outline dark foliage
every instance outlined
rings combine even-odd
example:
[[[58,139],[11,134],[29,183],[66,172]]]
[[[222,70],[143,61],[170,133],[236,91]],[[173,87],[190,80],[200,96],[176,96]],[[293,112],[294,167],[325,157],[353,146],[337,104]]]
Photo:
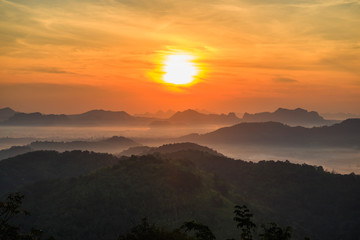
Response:
[[[127,233],[136,221],[145,216],[155,220],[157,224],[171,229],[180,225],[186,220],[193,219],[206,225],[221,239],[233,237],[236,231],[229,216],[233,210],[234,203],[242,203],[252,209],[254,216],[250,221],[259,223],[275,222],[282,226],[292,226],[292,238],[303,240],[302,236],[309,236],[313,239],[357,239],[360,234],[358,224],[360,217],[359,207],[360,197],[360,177],[354,174],[344,175],[329,173],[318,167],[271,161],[255,163],[234,160],[205,152],[190,150],[157,155],[123,158],[119,163],[117,158],[107,155],[78,151],[61,154],[53,152],[41,152],[29,153],[21,157],[5,160],[6,168],[0,162],[0,179],[8,179],[15,175],[13,189],[21,187],[27,198],[23,205],[33,213],[31,217],[19,220],[24,226],[41,228],[58,239],[115,239],[119,233]],[[287,229],[266,224],[262,229],[269,239],[272,232],[279,233],[279,228],[286,235]],[[101,163],[101,159],[109,163],[108,165]]]
[[[252,222],[251,218],[253,217],[253,214],[251,214],[248,208],[244,205],[242,206],[236,205],[235,208],[234,213],[235,215],[234,220],[237,224],[237,228],[241,230],[241,236],[240,234],[241,239],[251,240],[252,238],[252,233],[255,229],[256,228],[256,224]]]
[[[186,231],[184,232],[194,231],[196,239],[207,240],[214,240],[216,239],[214,235],[211,231],[208,226],[198,223],[194,221],[187,221],[180,227]]]
[[[60,153],[53,151],[37,151],[28,153],[4,160],[0,162],[0,196],[12,192],[16,191],[22,187],[41,180],[48,180],[52,179],[73,177],[88,173],[102,167],[112,165],[119,161],[117,158],[109,154],[103,154],[85,151],[76,151]]]
[[[25,195],[18,193],[12,193],[7,196],[6,200],[0,203],[0,239],[3,240],[41,240],[43,235],[43,231],[33,228],[28,232],[23,232],[21,228],[17,225],[11,223],[13,219],[20,215],[29,215],[29,212],[21,209],[21,205]],[[55,240],[51,237],[46,240]]]
[[[260,235],[260,239],[265,240],[290,240],[291,238],[291,228],[289,227],[282,228],[276,225],[278,224],[275,223],[270,223],[267,225],[262,225],[263,231],[262,235],[261,233]]]
[[[159,228],[152,224],[149,224],[146,218],[142,219],[142,223],[132,228],[130,233],[127,234],[123,236],[119,236],[118,240],[192,240],[192,238],[188,237],[188,236],[177,229],[170,231],[168,231],[164,229]]]

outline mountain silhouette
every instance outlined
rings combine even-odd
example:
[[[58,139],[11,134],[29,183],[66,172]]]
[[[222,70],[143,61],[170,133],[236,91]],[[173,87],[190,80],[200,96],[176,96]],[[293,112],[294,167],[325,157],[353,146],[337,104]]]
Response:
[[[91,125],[136,125],[145,124],[149,123],[152,119],[147,118],[143,117],[136,117],[132,116],[124,111],[114,111],[96,110],[92,110],[81,114],[69,115],[72,124]]]
[[[80,114],[67,115],[63,114],[55,115],[57,114],[43,114],[38,112],[34,113],[16,113],[7,119],[2,122],[2,125],[19,126],[19,125],[30,126],[96,126],[105,126],[109,125],[111,126],[115,125],[126,126],[134,126],[132,125],[141,126],[148,125],[151,121],[155,121],[153,118],[139,117],[134,117],[123,111],[114,111],[96,110],[93,110]]]
[[[188,142],[185,142],[181,143],[165,144],[159,147],[155,147],[139,146],[131,147],[128,149],[120,153],[119,155],[122,156],[141,155],[158,153],[163,154],[177,152],[179,151],[192,150],[200,151],[210,153],[208,154],[213,154],[217,156],[223,156],[223,155],[212,149],[205,146],[202,146],[194,143]]]
[[[80,150],[84,150],[102,152],[119,152],[127,148],[140,145],[140,144],[128,138],[116,136],[113,137],[95,141],[74,141],[66,142],[44,141],[39,141],[33,142],[28,146],[34,150],[50,150],[63,151]]]
[[[189,110],[181,111],[177,112],[169,118],[165,120],[161,120],[152,122],[150,126],[175,126],[201,125],[215,124],[224,125],[232,125],[240,122],[241,121],[234,113],[224,114],[207,114],[201,113],[191,109],[187,109]]]
[[[326,120],[315,111],[308,111],[301,108],[294,109],[294,110],[282,108],[278,108],[275,112],[265,112],[252,114],[244,113],[242,120],[244,122],[266,122],[270,121],[283,123],[292,126],[305,126],[309,127],[316,126],[330,125],[335,123],[339,121],[333,120]]]
[[[8,119],[1,123],[4,125],[24,125],[39,126],[60,125],[66,125],[70,123],[68,116],[61,114],[60,115],[50,114],[49,115],[38,113],[40,112],[37,112],[33,113],[17,113],[12,116]]]
[[[169,127],[206,125],[233,125],[242,122],[266,122],[270,121],[283,123],[292,126],[303,126],[308,127],[330,125],[340,121],[334,120],[327,120],[320,116],[317,112],[309,111],[299,108],[292,110],[281,108],[272,113],[268,112],[258,113],[253,114],[245,113],[242,119],[238,118],[235,114],[231,112],[227,114],[206,114],[190,109],[177,112],[167,119],[141,116],[133,116],[124,111],[120,111],[92,110],[84,113],[68,115],[62,114],[43,114],[38,112],[34,113],[24,113],[16,112],[9,108],[4,108],[0,110],[0,121],[1,125],[10,126],[134,126]]]
[[[5,149],[0,150],[0,160],[6,159],[12,157],[29,152],[34,151],[30,146],[12,146],[12,147]]]
[[[8,107],[0,109],[0,122],[4,121],[8,119],[14,115],[17,114],[15,113],[17,112],[12,109]]]
[[[193,134],[179,138],[178,141],[190,141],[200,143],[233,144],[269,145],[286,146],[323,146],[346,147],[360,147],[360,119],[349,119],[340,123],[328,126],[308,128],[302,127],[293,127],[277,122],[268,122],[242,123],[229,127],[225,127],[206,134]]]
[[[114,137],[93,141],[71,141],[67,142],[55,141],[34,141],[27,145],[21,146],[14,146],[6,149],[0,150],[0,160],[19,155],[25,153],[40,150],[53,150],[63,152],[63,151],[82,150],[102,152],[117,153],[122,151],[131,147],[139,146],[140,144],[136,142],[131,139],[120,136],[112,136]]]

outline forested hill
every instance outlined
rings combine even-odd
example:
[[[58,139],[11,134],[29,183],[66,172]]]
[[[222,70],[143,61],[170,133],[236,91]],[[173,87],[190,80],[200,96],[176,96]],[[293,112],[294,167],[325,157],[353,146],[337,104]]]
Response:
[[[119,234],[128,232],[131,227],[139,222],[143,217],[147,217],[150,221],[162,226],[170,228],[181,225],[184,221],[194,219],[210,226],[216,234],[222,237],[232,237],[236,231],[232,218],[232,212],[235,202],[241,202],[241,198],[231,194],[222,194],[220,189],[228,184],[215,179],[213,175],[196,168],[188,161],[174,161],[162,159],[151,155],[137,157],[132,157],[108,168],[101,169],[88,175],[74,178],[44,181],[20,189],[25,195],[24,207],[33,214],[22,223],[26,226],[31,225],[42,229],[57,239],[91,239],[115,240]]]
[[[301,165],[278,161],[261,161],[257,163],[238,161],[224,157],[218,157],[207,153],[194,151],[180,151],[164,155],[164,157],[176,159],[190,159],[196,166],[204,171],[212,173],[236,187],[235,192],[239,194],[247,201],[259,207],[266,216],[273,215],[281,224],[292,226],[305,235],[311,236],[311,239],[356,239],[360,234],[360,230],[357,226],[360,218],[359,204],[360,200],[360,176],[354,174],[344,175],[327,172],[320,166]]]
[[[86,174],[99,168],[115,164],[119,159],[109,154],[96,153],[85,151],[76,151],[60,153],[53,151],[35,151],[0,161],[0,197],[7,193],[16,191],[23,186],[28,185],[41,180],[55,179],[62,178],[73,177]]]
[[[301,239],[305,236],[315,239],[356,239],[360,234],[358,223],[360,212],[358,205],[360,201],[360,177],[354,174],[344,175],[329,173],[318,167],[273,161],[254,163],[231,159],[208,152],[193,150],[180,150],[174,152],[117,159],[110,155],[76,151],[61,153],[41,151],[30,153],[2,161],[0,165],[1,184],[6,179],[8,185],[13,182],[11,191],[21,190],[26,196],[23,206],[33,215],[22,221],[25,226],[32,226],[43,229],[58,239],[100,239],[116,239],[117,234],[125,233],[143,217],[161,226],[176,227],[184,221],[193,219],[210,226],[219,239],[234,237],[235,227],[232,221],[234,204],[247,204],[255,215],[257,222],[263,223],[275,221],[282,226],[292,226],[294,239]]]

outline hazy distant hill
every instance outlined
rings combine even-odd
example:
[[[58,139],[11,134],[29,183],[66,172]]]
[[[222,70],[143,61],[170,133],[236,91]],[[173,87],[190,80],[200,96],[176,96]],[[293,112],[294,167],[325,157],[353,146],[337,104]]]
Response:
[[[8,119],[2,122],[2,125],[13,125],[17,126],[18,125],[43,126],[62,125],[66,125],[70,123],[68,116],[67,116],[63,114],[59,115],[51,114],[47,115],[38,112],[34,113],[17,113]]]
[[[97,110],[93,110],[80,114],[67,116],[70,118],[72,124],[79,125],[146,125],[150,123],[150,122],[154,120],[153,118],[139,117],[135,117],[130,115],[124,111],[113,111]]]
[[[101,140],[93,141],[74,141],[66,142],[44,141],[39,141],[33,142],[29,145],[31,149],[36,150],[50,150],[63,151],[80,150],[84,150],[102,152],[119,152],[130,147],[141,145],[128,138],[123,137],[119,136],[113,136],[113,137]]]
[[[0,109],[0,122],[4,121],[8,119],[14,115],[17,114],[15,113],[17,112],[12,109],[8,107]]]
[[[358,175],[342,175],[326,172],[320,167],[272,161],[255,163],[236,160],[197,150],[181,150],[162,154],[118,159],[110,155],[76,151],[61,153],[41,151],[26,154],[0,162],[0,189],[21,190],[25,195],[24,208],[31,212],[31,216],[22,221],[23,226],[38,226],[58,239],[100,239],[115,239],[118,234],[128,231],[130,227],[136,224],[144,217],[148,217],[150,221],[161,226],[178,227],[183,221],[194,219],[209,226],[216,234],[218,240],[236,236],[236,227],[232,221],[234,204],[246,204],[255,215],[255,222],[262,223],[274,221],[283,226],[292,226],[294,239],[304,239],[305,235],[313,239],[356,239],[360,234],[358,223],[360,216],[358,205],[360,198],[360,179]]]
[[[235,113],[221,114],[209,114],[201,113],[197,111],[189,109],[184,111],[178,111],[168,118],[163,118],[172,112],[158,112],[158,114],[146,114],[133,116],[123,111],[115,111],[93,110],[80,114],[67,115],[63,114],[22,113],[16,112],[9,108],[4,108],[0,110],[0,121],[1,125],[20,126],[107,126],[133,126],[170,127],[200,125],[233,125],[242,122],[265,122],[269,121],[280,122],[292,126],[317,126],[330,125],[339,121],[335,120],[327,120],[320,116],[317,112],[309,111],[299,108],[292,110],[281,108],[272,113],[268,112],[258,113],[253,114],[245,113],[242,119],[238,118]]]
[[[18,138],[10,137],[1,137],[0,140],[0,149],[2,149],[17,145],[17,146],[21,145],[25,145],[30,143],[36,140],[35,138],[29,137]]]
[[[360,119],[349,119],[340,123],[328,126],[308,128],[302,127],[292,127],[276,122],[250,123],[242,123],[229,127],[225,127],[209,133],[200,135],[194,135],[194,134],[180,138],[179,141],[189,141],[201,143],[232,144],[272,145],[289,146],[323,146],[346,147],[360,147]]]
[[[31,147],[27,146],[13,146],[11,147],[6,149],[0,150],[0,161],[4,159],[6,159],[12,157],[29,152],[33,151],[33,149]]]
[[[20,154],[40,150],[53,150],[63,152],[61,151],[83,150],[101,152],[118,153],[130,147],[139,146],[140,144],[136,142],[131,139],[119,136],[113,136],[113,137],[100,140],[92,141],[73,141],[67,142],[45,141],[36,141],[24,146],[14,146],[7,149],[0,150],[0,160],[16,156]]]
[[[127,113],[123,111],[113,111],[97,110],[93,110],[80,114],[69,115],[61,114],[58,115],[54,114],[30,113],[16,113],[1,123],[2,125],[19,126],[85,126],[135,126],[144,126],[148,125],[152,121],[154,121],[154,118],[136,117],[132,116]]]
[[[181,151],[190,150],[195,150],[205,152],[219,156],[223,156],[223,155],[212,149],[205,146],[203,146],[193,143],[189,142],[185,142],[183,143],[166,144],[159,147],[154,147],[140,146],[132,147],[124,151],[119,154],[121,156],[142,155],[157,153],[165,154],[170,153]]]
[[[331,120],[326,120],[315,111],[309,111],[299,108],[293,110],[280,108],[273,112],[265,112],[252,114],[246,113],[243,115],[242,122],[266,122],[270,121],[283,123],[292,126],[304,126],[308,127],[317,126],[330,125],[339,121]]]
[[[179,111],[172,116],[166,120],[156,121],[152,122],[150,126],[174,126],[178,125],[182,126],[195,125],[207,125],[211,124],[226,125],[230,125],[238,123],[241,121],[234,113],[224,114],[206,114],[198,112],[194,110],[189,109],[181,112]]]

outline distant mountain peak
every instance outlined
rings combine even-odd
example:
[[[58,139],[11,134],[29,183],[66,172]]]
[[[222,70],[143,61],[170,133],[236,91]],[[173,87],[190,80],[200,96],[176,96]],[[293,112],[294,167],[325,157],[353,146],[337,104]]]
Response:
[[[302,108],[290,109],[283,108],[279,108],[273,112],[264,112],[252,114],[246,113],[243,116],[243,122],[263,122],[272,121],[279,122],[290,125],[295,126],[293,125],[308,126],[320,126],[324,125],[333,124],[333,121],[329,122],[322,117],[315,111],[308,111]]]
[[[14,115],[17,114],[15,113],[17,112],[12,109],[8,107],[7,107],[0,109],[0,122],[3,121],[7,120],[8,119]]]
[[[15,111],[9,107],[4,107],[6,108],[2,108],[1,107],[0,112],[14,112],[15,114]]]
[[[131,116],[126,112],[124,111],[114,111],[99,109],[93,109],[95,110],[91,110],[84,113],[82,114],[122,114]]]
[[[186,115],[195,115],[193,114],[200,115],[206,115],[204,114],[203,114],[195,110],[191,109],[186,109],[188,110],[181,111],[177,111],[174,115],[178,114],[177,115],[181,114]]]

